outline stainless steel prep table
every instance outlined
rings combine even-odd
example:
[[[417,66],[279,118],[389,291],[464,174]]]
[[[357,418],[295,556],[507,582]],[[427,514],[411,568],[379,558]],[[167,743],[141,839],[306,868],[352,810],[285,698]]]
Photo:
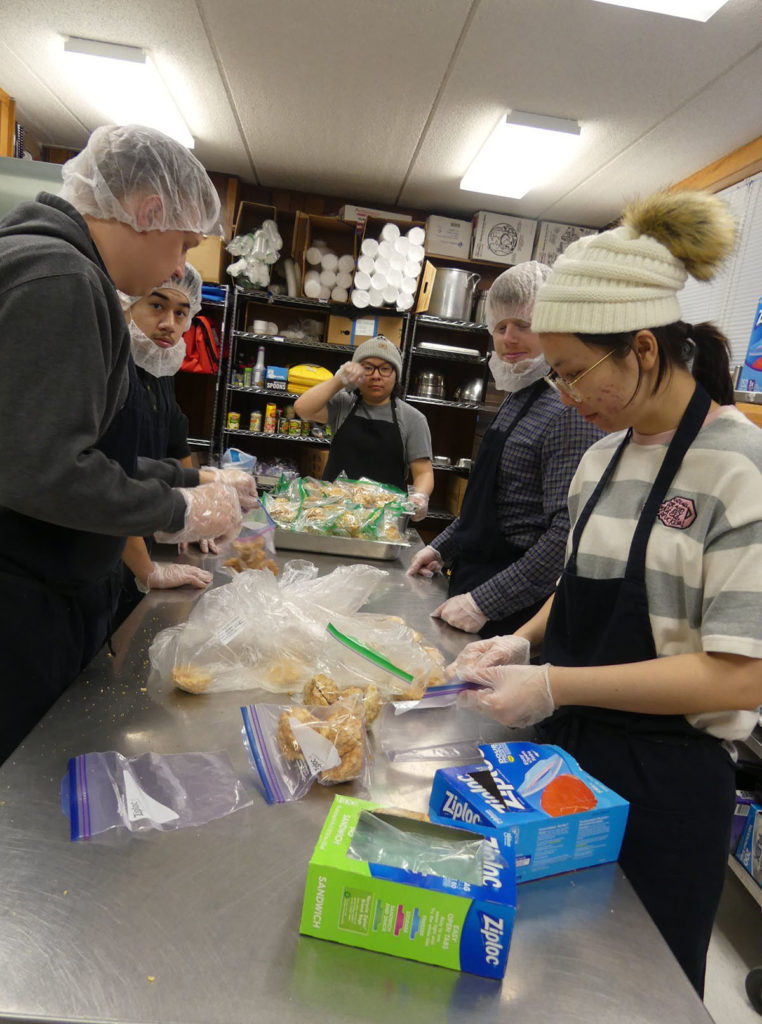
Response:
[[[709,1017],[616,864],[522,885],[506,976],[502,983],[298,935],[305,869],[333,794],[317,784],[300,803],[269,807],[252,786],[254,805],[201,828],[133,836],[115,829],[112,843],[70,843],[67,820],[59,809],[59,783],[71,755],[110,748],[127,755],[227,749],[243,778],[252,777],[239,735],[244,692],[193,697],[149,676],[147,648],[157,630],[185,619],[196,595],[167,590],[148,596],[114,636],[115,659],[102,652],[0,770],[0,1021],[100,1022],[182,1024],[274,1024],[403,1020],[419,1024],[468,1021],[564,1022],[711,1022]],[[406,579],[402,563],[391,563],[388,587],[368,607],[400,615],[452,656],[469,638],[428,617],[445,595],[444,580]],[[435,763],[389,766],[377,758],[375,795],[390,803],[424,811]],[[322,574],[335,566],[337,559],[314,557]]]

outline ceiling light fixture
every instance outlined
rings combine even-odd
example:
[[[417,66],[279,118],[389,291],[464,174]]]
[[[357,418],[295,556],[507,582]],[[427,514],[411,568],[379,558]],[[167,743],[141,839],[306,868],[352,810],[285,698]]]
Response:
[[[581,128],[577,121],[511,110],[496,126],[460,181],[461,190],[518,199],[553,176],[570,157],[579,144]]]
[[[729,0],[596,0],[596,2],[682,18],[704,22],[708,21]]]
[[[113,124],[140,124],[160,130],[190,149],[194,148],[194,140],[173,98],[164,84],[150,55],[140,48],[74,37],[66,37],[64,45],[68,68],[81,89]]]

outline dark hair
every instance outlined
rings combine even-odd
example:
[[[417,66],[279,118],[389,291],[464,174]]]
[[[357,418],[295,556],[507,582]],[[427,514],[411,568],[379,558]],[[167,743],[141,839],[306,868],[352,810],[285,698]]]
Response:
[[[649,329],[657,340],[659,359],[657,374],[652,393],[656,391],[668,370],[673,367],[688,369],[715,402],[722,405],[734,404],[734,392],[730,372],[730,346],[727,338],[714,324],[707,322],[694,325],[679,321],[668,325]],[[576,334],[585,344],[613,350],[615,359],[622,359],[631,350],[637,330],[623,333],[607,334]],[[637,391],[640,386],[642,372],[639,365]]]

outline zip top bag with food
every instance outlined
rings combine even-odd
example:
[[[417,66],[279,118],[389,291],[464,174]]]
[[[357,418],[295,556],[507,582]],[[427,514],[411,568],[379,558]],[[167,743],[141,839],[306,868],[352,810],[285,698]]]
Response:
[[[456,825],[496,838],[501,849],[514,851],[519,882],[613,861],[618,858],[628,815],[629,803],[584,771],[569,754],[557,746],[514,741],[479,746],[484,763],[464,767],[444,768],[436,771],[430,798],[429,813],[432,820]]]

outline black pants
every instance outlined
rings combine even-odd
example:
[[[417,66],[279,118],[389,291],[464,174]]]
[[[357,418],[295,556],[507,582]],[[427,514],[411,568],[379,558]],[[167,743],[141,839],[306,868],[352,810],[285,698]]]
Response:
[[[114,582],[111,578],[85,587],[73,594],[62,594],[33,579],[0,571],[0,656],[2,667],[0,674],[0,764],[7,758],[98,651],[109,635],[113,604]]]
[[[719,742],[709,737],[635,735],[572,715],[570,719],[544,722],[537,730],[542,741],[555,743],[576,757],[582,768],[630,802],[628,821],[619,861],[632,886],[699,995],[703,998],[706,957],[714,920],[722,893],[730,846],[730,832],[735,800],[735,770],[732,760]]]

